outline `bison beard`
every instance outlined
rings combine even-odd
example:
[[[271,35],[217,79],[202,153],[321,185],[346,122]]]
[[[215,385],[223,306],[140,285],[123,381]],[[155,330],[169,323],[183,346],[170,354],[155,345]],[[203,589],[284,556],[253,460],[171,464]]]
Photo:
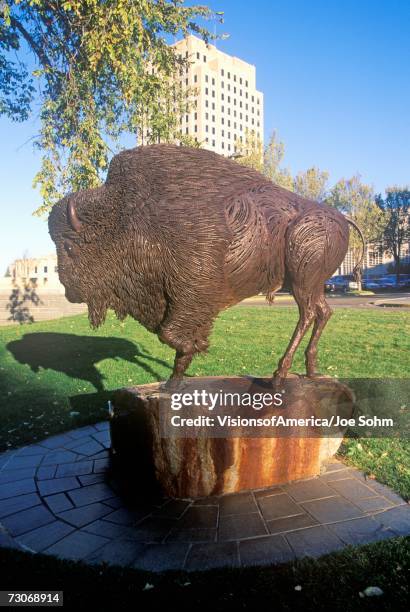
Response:
[[[54,207],[49,218],[50,233],[57,246],[59,274],[69,296],[88,304],[90,322],[95,328],[103,322],[108,308],[112,308],[121,320],[129,314],[176,351],[172,380],[182,378],[194,355],[206,350],[213,321],[220,311],[262,291],[272,301],[274,293],[287,282],[299,307],[299,320],[291,340],[275,374],[279,378],[285,377],[291,366],[294,354],[308,328],[313,324],[313,332],[305,354],[307,374],[314,377],[316,370],[317,342],[332,312],[324,298],[324,283],[343,261],[348,247],[348,220],[337,211],[327,206],[301,197],[275,185],[257,172],[209,151],[171,145],[153,145],[125,151],[112,158],[105,186],[68,195]]]

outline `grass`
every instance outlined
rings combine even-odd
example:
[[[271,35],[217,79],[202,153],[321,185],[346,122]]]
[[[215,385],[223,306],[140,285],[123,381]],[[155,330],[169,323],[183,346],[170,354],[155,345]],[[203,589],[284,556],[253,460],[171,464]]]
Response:
[[[317,560],[308,559],[274,567],[239,570],[216,570],[204,573],[155,575],[128,569],[86,566],[37,555],[0,549],[0,572],[7,577],[7,589],[64,589],[66,608],[110,610],[131,610],[138,603],[143,610],[165,601],[182,610],[189,608],[221,610],[254,608],[258,601],[269,603],[278,610],[382,610],[408,610],[408,572],[410,568],[410,538],[399,538],[358,548],[350,548]],[[2,399],[0,430],[0,447],[4,449],[32,442],[52,434],[106,418],[106,402],[112,390],[122,386],[142,384],[168,378],[174,353],[130,318],[121,324],[110,314],[105,325],[96,332],[91,330],[85,315],[25,326],[0,328],[0,391]],[[410,369],[410,311],[341,309],[336,311],[325,331],[320,346],[320,368],[322,372],[344,378],[406,378]],[[224,312],[216,321],[209,353],[195,359],[189,370],[191,376],[248,374],[270,376],[288,341],[297,319],[296,308],[264,308],[240,306]],[[341,451],[345,460],[391,486],[408,499],[410,495],[410,444],[405,439],[346,439]],[[385,594],[376,598],[359,597],[366,586],[379,586]],[[298,351],[293,370],[303,372],[303,353]],[[154,587],[143,590],[147,583]]]
[[[150,610],[164,603],[176,610],[211,610],[215,612],[230,610],[258,609],[259,602],[270,610],[291,611],[299,610],[320,612],[379,611],[408,611],[408,575],[410,568],[410,538],[398,538],[358,548],[349,548],[316,560],[306,559],[273,567],[259,568],[213,570],[208,572],[151,574],[141,571],[111,567],[92,567],[39,555],[33,558],[30,554],[4,550],[0,551],[0,569],[2,576],[7,576],[7,589],[64,590],[64,609],[70,609],[111,611],[116,610]],[[378,586],[384,593],[378,597],[364,597],[360,595],[368,586]]]

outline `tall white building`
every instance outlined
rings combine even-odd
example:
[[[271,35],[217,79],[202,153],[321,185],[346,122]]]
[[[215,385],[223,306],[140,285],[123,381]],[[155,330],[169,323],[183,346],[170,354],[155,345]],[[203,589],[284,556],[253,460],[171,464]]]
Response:
[[[246,130],[254,131],[263,144],[263,94],[256,89],[256,71],[254,66],[238,58],[222,52],[213,45],[207,46],[204,41],[190,34],[189,36],[173,45],[181,57],[188,58],[190,63],[180,76],[183,85],[197,89],[195,104],[190,112],[181,117],[181,132],[191,136],[201,143],[202,147],[226,156],[234,155],[236,139],[245,142]]]

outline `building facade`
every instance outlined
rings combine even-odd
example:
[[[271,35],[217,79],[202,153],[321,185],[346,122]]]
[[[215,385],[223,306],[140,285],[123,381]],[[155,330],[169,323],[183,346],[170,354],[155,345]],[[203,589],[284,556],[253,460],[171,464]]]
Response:
[[[9,286],[16,285],[22,286],[26,283],[32,283],[38,292],[56,294],[64,294],[65,290],[59,280],[56,254],[52,254],[41,257],[17,259],[11,263],[8,270],[9,275],[1,279],[3,289]]]
[[[197,92],[192,110],[180,118],[181,132],[194,138],[204,148],[229,157],[234,154],[236,141],[245,142],[247,131],[254,132],[263,144],[263,94],[256,89],[256,70],[254,66],[238,58],[227,54],[219,50],[213,45],[206,45],[204,41],[192,35],[172,45],[180,56],[189,60],[189,64],[180,75],[182,86],[194,88]]]

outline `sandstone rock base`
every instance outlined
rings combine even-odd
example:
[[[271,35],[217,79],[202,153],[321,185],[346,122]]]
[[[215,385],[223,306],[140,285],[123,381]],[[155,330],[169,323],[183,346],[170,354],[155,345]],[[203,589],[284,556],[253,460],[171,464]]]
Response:
[[[118,390],[113,397],[113,410],[110,424],[114,465],[124,473],[129,489],[136,491],[155,482],[159,484],[164,494],[173,497],[200,497],[266,487],[318,475],[322,463],[334,455],[339,447],[343,436],[343,429],[334,429],[326,436],[316,427],[291,428],[285,436],[277,437],[164,437],[161,425],[160,412],[169,410],[170,395],[160,389],[160,383]],[[337,414],[344,417],[350,417],[353,410],[354,396],[348,387],[333,379],[323,377],[313,380],[302,377],[293,376],[287,389],[285,406],[269,412],[292,418]],[[185,379],[183,393],[190,393],[195,389],[248,391],[252,393],[272,391],[270,379],[208,377]],[[253,416],[261,416],[261,411]]]

